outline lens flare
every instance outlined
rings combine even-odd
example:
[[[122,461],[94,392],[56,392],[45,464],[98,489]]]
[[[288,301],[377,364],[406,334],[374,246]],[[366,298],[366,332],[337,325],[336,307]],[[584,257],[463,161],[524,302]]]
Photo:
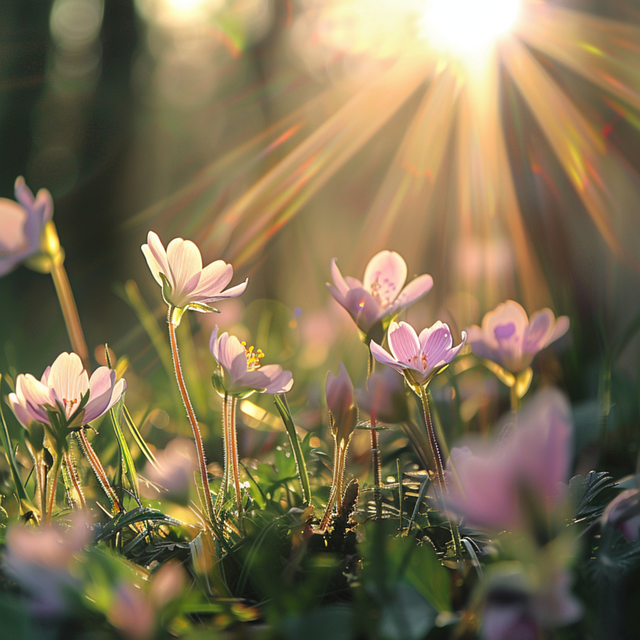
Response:
[[[520,0],[428,0],[420,24],[422,37],[428,40],[434,48],[447,51],[454,55],[475,55],[493,46],[498,38],[509,31],[516,24],[520,11]]]

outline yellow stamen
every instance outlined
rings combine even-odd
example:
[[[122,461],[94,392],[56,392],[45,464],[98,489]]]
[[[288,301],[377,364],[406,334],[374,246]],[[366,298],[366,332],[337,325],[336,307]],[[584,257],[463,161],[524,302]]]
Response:
[[[265,356],[261,349],[254,350],[254,346],[247,347],[246,342],[242,341],[241,343],[245,350],[247,362],[247,370],[252,371],[257,370],[260,366],[260,360]]]

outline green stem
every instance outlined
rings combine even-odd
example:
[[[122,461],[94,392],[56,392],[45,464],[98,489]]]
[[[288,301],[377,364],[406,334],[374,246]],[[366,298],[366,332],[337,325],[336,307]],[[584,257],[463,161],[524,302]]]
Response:
[[[117,495],[109,481],[103,466],[100,460],[88,439],[86,435],[86,429],[83,427],[76,433],[81,449],[88,461],[98,481],[117,513],[123,510]]]
[[[86,509],[86,502],[73,456],[71,452],[67,451],[64,455],[62,463],[63,477],[67,491],[67,496],[71,505],[72,506],[79,502],[81,509]]]
[[[381,488],[382,482],[380,452],[378,441],[378,434],[376,430],[376,417],[373,413],[370,417],[370,433],[371,451],[374,481],[374,497],[377,519],[382,519],[382,497]],[[375,368],[375,361],[369,345],[368,363],[367,372],[367,385],[369,379]]]
[[[201,497],[203,513],[211,525],[214,520],[214,512],[209,485],[205,453],[201,434],[195,414],[188,395],[180,363],[176,332],[176,326],[172,320],[175,307],[169,305],[167,323],[168,321],[172,358],[177,382],[193,435],[196,446],[202,493]]]
[[[450,525],[455,557],[460,559],[461,555],[461,545],[459,531],[457,525],[452,519],[448,510],[445,497],[448,493],[448,489],[440,450],[432,422],[431,417],[427,390],[425,385],[417,385],[419,390],[418,394],[421,400],[423,409],[425,424],[432,455],[434,459],[436,474],[436,483],[445,514]]]
[[[56,501],[56,492],[58,479],[62,458],[61,454],[52,449],[50,452],[53,457],[53,464],[48,473],[49,480],[47,488],[47,507],[46,524],[50,523]]]
[[[517,384],[510,385],[510,401],[511,411],[517,419],[517,417],[520,407],[521,400],[520,399],[517,392]]]
[[[341,439],[339,443],[336,439],[334,449],[334,469],[331,490],[326,509],[319,528],[320,531],[324,531],[328,524],[335,504],[339,504],[342,498],[344,479],[346,468],[346,461],[348,446],[348,442]]]
[[[242,518],[242,499],[239,475],[238,451],[236,417],[236,409],[237,399],[231,395],[228,402],[229,408],[228,441],[229,451],[229,456],[231,460],[231,470],[234,486],[239,517]]]
[[[51,258],[51,274],[59,301],[73,350],[80,358],[86,371],[90,374],[91,368],[88,350],[82,329],[75,301],[66,271],[64,267],[62,252],[59,252]]]

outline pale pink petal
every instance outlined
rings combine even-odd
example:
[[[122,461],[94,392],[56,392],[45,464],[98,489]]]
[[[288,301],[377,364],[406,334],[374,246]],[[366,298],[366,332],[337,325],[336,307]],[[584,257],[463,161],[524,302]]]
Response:
[[[89,399],[85,407],[83,420],[85,424],[90,422],[96,419],[108,410],[111,399],[116,376],[115,371],[103,366],[98,368],[92,375],[89,383],[90,391]]]
[[[23,207],[11,200],[4,198],[0,198],[0,256],[18,253],[27,249],[27,239],[25,235],[24,228],[27,217],[27,213]]]
[[[345,297],[337,288],[330,284],[326,283],[327,288],[333,297],[341,306],[346,308],[346,301]]]
[[[444,323],[438,321],[429,328],[425,328],[419,335],[420,349],[427,357],[429,361],[434,360],[435,363],[438,359],[437,356],[451,348],[453,343],[451,333],[449,327]]]
[[[218,348],[218,335],[219,329],[217,324],[212,331],[209,343],[209,349],[213,356],[217,361],[219,360],[218,353],[219,353]]]
[[[231,376],[231,383],[234,383],[242,378],[247,371],[247,367],[246,352],[244,347],[240,342],[237,337],[229,335],[225,333],[221,338],[218,347],[219,348],[220,362],[229,372]],[[223,342],[222,337],[226,336]]]
[[[424,274],[418,277],[408,283],[390,307],[386,310],[385,315],[389,315],[394,314],[408,307],[428,293],[433,286],[433,278],[429,275]]]
[[[406,280],[407,274],[407,267],[405,261],[398,253],[385,250],[375,255],[366,266],[363,282],[364,288],[371,292],[382,306],[389,306],[396,298],[400,292]]]
[[[192,280],[193,276],[202,270],[202,260],[200,252],[196,245],[191,241],[180,238],[175,238],[169,244],[167,248],[167,259],[173,276],[174,294],[176,298],[182,299],[192,292],[197,283]],[[191,285],[191,289],[186,288],[189,282]]]
[[[362,282],[358,279],[354,277],[350,276],[346,276],[344,279],[349,288],[349,289],[364,288],[364,286]]]
[[[362,288],[356,288],[348,291],[345,297],[345,307],[352,316],[357,325],[363,332],[367,333],[371,327],[380,317],[380,308],[377,302],[369,292]]]
[[[410,363],[420,352],[420,343],[417,335],[414,329],[408,323],[402,322],[399,324],[392,322],[389,328],[388,337],[389,345],[391,352],[398,362],[405,364]]]
[[[547,345],[550,337],[554,329],[555,318],[553,312],[547,307],[532,314],[529,324],[524,333],[523,342],[523,351],[531,354],[535,354]]]
[[[256,370],[248,372],[239,380],[240,384],[248,389],[256,389],[269,394],[275,394],[288,392],[293,387],[293,377],[290,371],[283,370],[280,365],[266,365]]]
[[[67,400],[70,404],[72,400],[79,401],[84,394],[89,390],[89,379],[87,374],[78,355],[74,353],[61,353],[52,365],[49,375],[48,384],[54,391],[58,400],[62,401]],[[69,404],[69,409],[73,408]]]
[[[478,325],[472,325],[467,329],[468,341],[475,355],[481,358],[485,358],[500,363],[500,356],[497,342],[494,335],[488,336]]]
[[[333,258],[331,262],[331,275],[334,282],[335,287],[338,292],[343,295],[350,289],[337,266],[337,259]]]
[[[341,361],[339,374],[336,378],[331,371],[328,372],[326,382],[326,399],[328,408],[336,422],[340,422],[345,415],[350,411],[354,404],[355,391],[351,380],[342,362]]]
[[[218,260],[205,267],[202,271],[197,286],[193,291],[190,297],[195,301],[200,297],[210,298],[220,294],[225,287],[230,283],[233,275],[233,267],[222,260]]]
[[[526,312],[520,304],[512,300],[509,300],[498,305],[495,310],[488,312],[484,317],[482,321],[482,329],[489,335],[493,335],[497,326],[514,323],[516,334],[522,335],[529,322],[528,317]]]
[[[175,285],[164,247],[157,234],[150,230],[147,237],[147,244],[141,247],[153,276],[162,287],[163,283],[159,274],[162,273],[168,280],[172,288],[175,288]]]
[[[48,423],[48,417],[47,412],[42,408],[45,404],[53,406],[54,402],[53,394],[51,390],[40,382],[30,374],[20,374],[17,379],[16,384],[16,394],[21,403],[32,417],[35,420]]]
[[[26,428],[29,428],[30,423],[35,420],[40,422],[41,418],[37,418],[32,415],[27,408],[26,403],[22,404],[15,393],[10,393],[8,397],[9,404],[15,416],[22,426]]]
[[[51,366],[47,366],[47,367],[43,373],[41,380],[42,383],[48,386],[48,380],[51,368]]]
[[[192,293],[189,297],[195,302],[211,303],[239,296],[246,290],[248,283],[248,277],[244,282],[219,293],[215,293],[209,292],[202,295],[198,295],[194,298]]]
[[[370,343],[371,352],[377,362],[391,367],[400,373],[403,373],[404,367],[384,349],[373,340]]]
[[[570,321],[568,316],[559,316],[556,320],[555,328],[547,344],[551,343],[563,336],[568,330],[570,325]]]

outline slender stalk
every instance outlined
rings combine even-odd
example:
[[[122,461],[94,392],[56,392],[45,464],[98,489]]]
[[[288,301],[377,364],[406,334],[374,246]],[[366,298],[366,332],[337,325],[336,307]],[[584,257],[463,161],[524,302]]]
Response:
[[[237,399],[234,397],[229,397],[228,404],[229,409],[228,436],[229,455],[234,486],[239,517],[242,518],[242,500],[239,475],[238,452],[237,436],[236,417],[236,409]]]
[[[436,474],[436,482],[445,513],[450,525],[455,557],[459,559],[461,552],[461,545],[459,531],[457,525],[451,517],[446,505],[445,496],[448,492],[442,457],[431,418],[427,390],[425,385],[417,385],[419,390],[418,394],[421,399],[425,422],[432,455],[434,459]]]
[[[82,329],[75,301],[63,262],[62,252],[59,252],[51,258],[51,274],[59,301],[73,350],[80,357],[86,371],[90,374],[91,368],[88,350]]]
[[[63,476],[69,501],[73,505],[79,503],[81,509],[86,509],[86,502],[73,456],[71,452],[67,451],[64,455],[62,462]]]
[[[517,384],[510,385],[510,404],[513,415],[517,418],[518,413],[520,408],[520,399],[517,392]]]
[[[46,524],[50,523],[56,501],[56,494],[58,478],[62,459],[62,455],[54,450],[50,452],[53,457],[53,463],[49,471],[48,478],[49,476],[49,482],[47,488],[47,514],[45,522]]]
[[[81,448],[85,456],[89,462],[99,483],[109,499],[116,512],[122,511],[122,507],[119,501],[116,493],[109,481],[103,466],[100,460],[88,439],[86,435],[86,430],[82,427],[76,434]]]
[[[382,482],[380,452],[378,441],[378,434],[376,430],[376,417],[373,413],[370,417],[370,433],[371,449],[374,483],[374,498],[376,510],[376,517],[381,520],[382,514],[382,497],[381,488]],[[367,384],[369,379],[375,368],[375,360],[369,346],[368,366],[367,371]]]
[[[203,501],[202,507],[206,518],[212,523],[214,519],[214,511],[209,486],[205,453],[201,433],[198,424],[186,387],[180,363],[176,332],[176,326],[172,320],[173,313],[175,308],[170,304],[168,311],[168,322],[173,364],[177,382],[187,414],[195,441],[200,475],[202,495],[201,498]]]
[[[229,398],[226,392],[223,401],[223,408],[222,412],[223,426],[223,474],[220,486],[214,506],[214,513],[218,514],[224,503],[229,478],[228,469],[228,427],[229,417],[228,410]]]
[[[348,442],[342,439],[339,441],[335,440],[334,453],[334,467],[332,485],[326,509],[319,528],[320,531],[324,531],[327,526],[335,504],[339,504],[342,498],[348,446]]]

